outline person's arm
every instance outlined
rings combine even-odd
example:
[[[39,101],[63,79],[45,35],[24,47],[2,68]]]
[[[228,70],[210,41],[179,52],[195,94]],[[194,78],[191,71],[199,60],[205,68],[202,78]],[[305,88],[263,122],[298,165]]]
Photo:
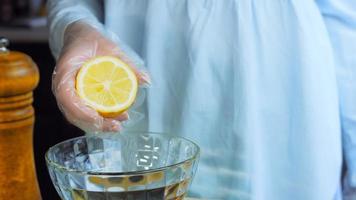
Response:
[[[68,121],[87,132],[119,131],[121,128],[121,121],[128,120],[128,113],[125,112],[114,118],[107,118],[102,116],[95,110],[87,106],[77,94],[75,87],[75,78],[78,71],[83,64],[88,60],[98,56],[113,56],[117,57],[130,66],[135,72],[141,84],[150,82],[146,73],[142,72],[143,62],[133,51],[118,38],[116,34],[106,29],[100,21],[102,13],[102,6],[99,0],[49,0],[48,4],[50,35],[50,43],[52,52],[57,59],[56,66],[53,73],[52,85],[52,89],[57,101],[58,106],[66,117]]]
[[[101,0],[48,0],[47,6],[48,14],[49,35],[49,42],[52,52],[56,59],[58,58],[61,50],[63,46],[63,40],[65,31],[68,25],[79,20],[85,21],[90,24],[94,25],[99,25],[103,20],[103,5]]]
[[[356,1],[342,0],[319,0],[317,2],[324,17],[326,26],[329,32],[330,39],[332,43],[334,51],[339,93],[342,131],[344,156],[347,170],[347,176],[345,182],[346,183],[344,193],[346,195],[352,195],[354,199],[356,196]]]

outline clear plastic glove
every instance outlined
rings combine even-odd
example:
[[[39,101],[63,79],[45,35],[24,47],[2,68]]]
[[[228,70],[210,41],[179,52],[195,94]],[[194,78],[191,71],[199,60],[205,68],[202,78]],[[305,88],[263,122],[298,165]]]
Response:
[[[63,47],[53,74],[52,85],[52,89],[57,101],[59,107],[66,117],[68,121],[87,132],[115,132],[120,130],[122,121],[128,120],[129,116],[126,112],[115,118],[105,118],[92,108],[88,107],[82,99],[77,95],[75,87],[75,79],[78,71],[85,61],[96,56],[117,56],[131,67],[136,74],[141,85],[150,83],[149,76],[142,69],[143,63],[134,52],[122,44],[114,34],[110,34],[100,26],[97,27],[89,25],[82,21],[71,23],[67,28],[64,37]]]

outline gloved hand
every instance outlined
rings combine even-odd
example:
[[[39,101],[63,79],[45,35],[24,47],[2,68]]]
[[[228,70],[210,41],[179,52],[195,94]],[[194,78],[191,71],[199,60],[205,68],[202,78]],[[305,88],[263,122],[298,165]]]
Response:
[[[87,106],[83,100],[79,98],[75,90],[75,80],[77,72],[84,62],[93,57],[107,55],[116,56],[129,65],[135,72],[140,84],[146,84],[150,82],[148,74],[138,69],[144,65],[141,60],[131,51],[126,46],[122,45],[118,39],[114,34],[110,34],[101,27],[97,27],[87,24],[82,21],[71,23],[67,28],[64,35],[63,47],[53,74],[52,85],[52,89],[57,101],[59,107],[66,117],[68,121],[87,132],[119,131],[121,128],[121,121],[127,120],[129,117],[126,112],[115,118],[103,118],[98,112]]]

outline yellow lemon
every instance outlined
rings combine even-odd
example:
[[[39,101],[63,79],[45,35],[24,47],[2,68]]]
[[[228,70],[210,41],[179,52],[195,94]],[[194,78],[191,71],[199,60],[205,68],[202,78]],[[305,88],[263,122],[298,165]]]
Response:
[[[108,117],[114,117],[127,110],[133,103],[136,97],[138,86],[138,81],[136,75],[128,65],[116,57],[108,56],[100,56],[85,62],[78,72],[76,79],[76,89],[79,96],[91,107],[97,111],[102,115]]]

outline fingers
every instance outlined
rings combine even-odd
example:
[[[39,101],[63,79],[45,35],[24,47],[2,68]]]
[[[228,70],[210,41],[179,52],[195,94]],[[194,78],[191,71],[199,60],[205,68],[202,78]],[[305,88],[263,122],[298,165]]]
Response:
[[[76,94],[67,89],[59,89],[57,99],[59,106],[65,115],[68,120],[75,125],[87,132],[118,132],[121,128],[121,124],[119,119],[104,118],[94,110],[87,106],[85,104]]]
[[[57,101],[59,107],[69,121],[80,128],[88,132],[116,132],[121,129],[121,125],[120,121],[128,119],[127,113],[123,113],[123,114],[115,118],[105,118],[101,116],[98,112],[87,106],[83,100],[78,96],[75,90],[75,73],[71,73],[67,72],[63,78],[55,78],[56,87],[54,85],[54,91]]]
[[[151,83],[151,79],[149,75],[147,74],[149,73],[144,72],[140,71],[142,72],[137,72],[137,71],[135,72],[137,77],[138,77],[139,84],[142,85],[151,85],[152,81]]]
[[[125,112],[120,115],[114,118],[104,118],[104,121],[102,129],[105,132],[117,132],[121,130],[122,129],[122,125],[121,122],[129,119],[129,116],[127,112]]]
[[[129,119],[129,116],[127,112],[125,112],[123,113],[113,119],[120,121],[125,121]]]
[[[121,130],[122,129],[121,124],[121,122],[117,120],[104,118],[104,121],[102,127],[102,132],[117,132]]]
[[[85,103],[77,94],[75,88],[75,77],[80,67],[89,59],[98,56],[110,55],[119,57],[133,69],[141,85],[151,83],[148,73],[139,70],[140,62],[128,55],[118,48],[116,44],[104,37],[99,32],[93,32],[90,34],[85,34],[85,37],[75,37],[75,39],[68,37],[67,41],[62,51],[53,76],[53,91],[57,99],[58,105],[61,110],[67,118],[69,122],[88,132],[116,132],[121,130],[121,122],[129,119],[128,113],[126,112],[114,118],[106,118],[102,116],[96,111],[89,107]]]

